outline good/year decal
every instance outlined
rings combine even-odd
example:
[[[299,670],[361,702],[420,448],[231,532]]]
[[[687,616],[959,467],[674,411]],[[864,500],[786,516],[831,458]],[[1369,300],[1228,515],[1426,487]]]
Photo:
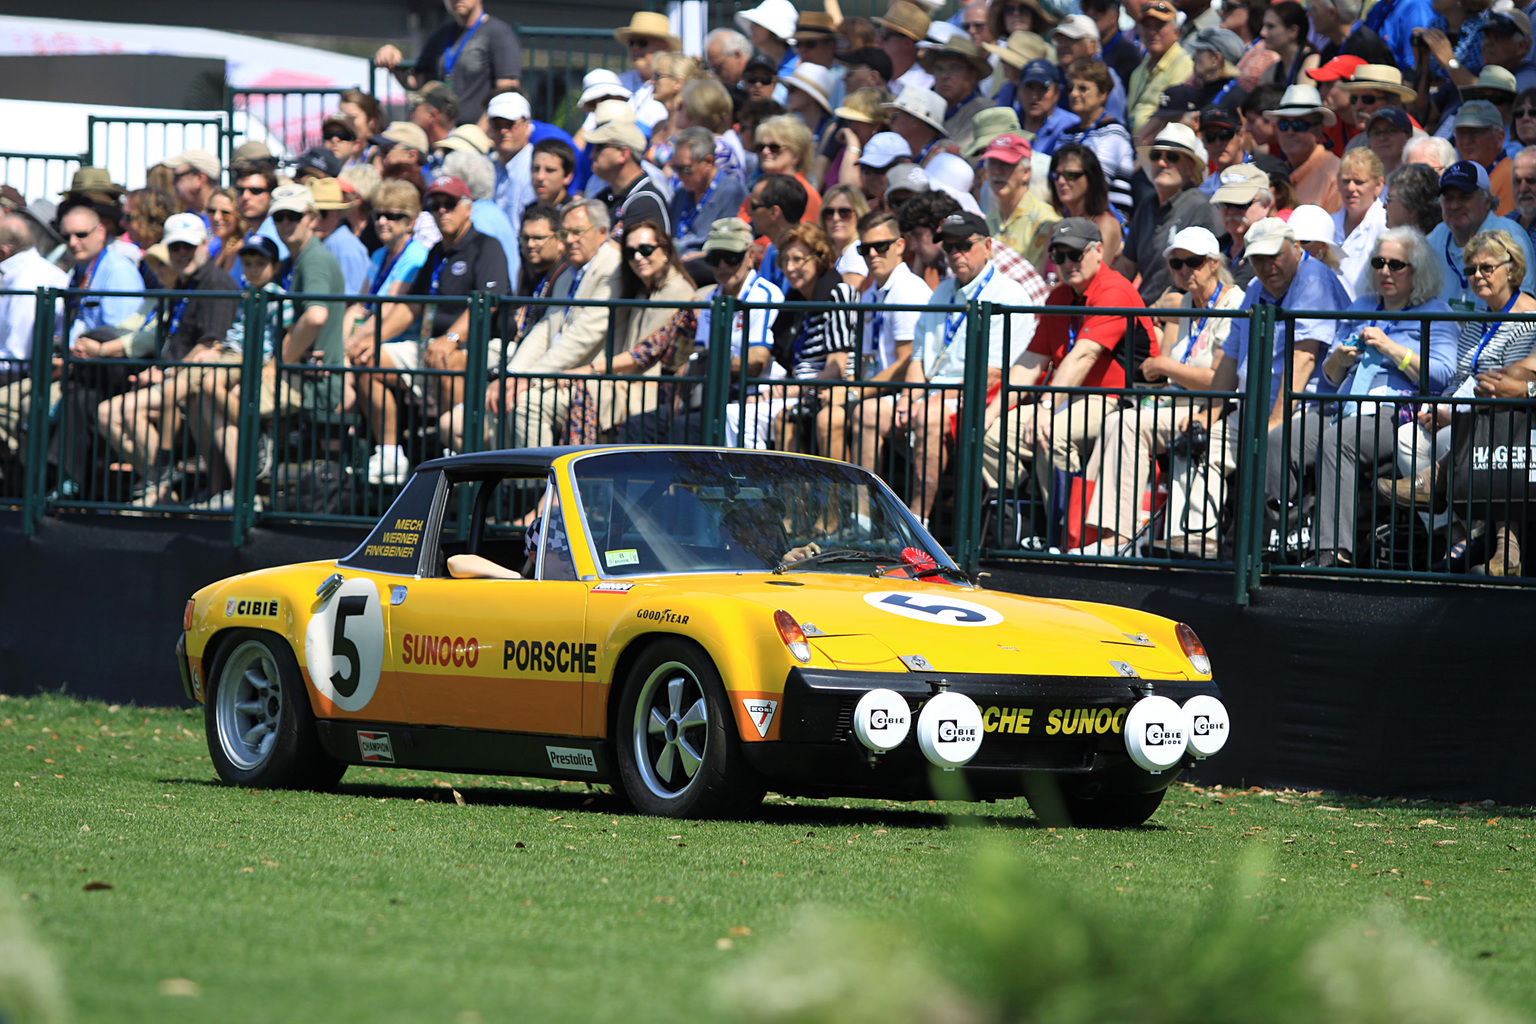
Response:
[[[988,607],[949,595],[933,592],[891,591],[879,591],[865,595],[864,600],[875,608],[912,619],[950,625],[974,627],[995,625],[1003,621],[1002,614]]]
[[[359,711],[369,703],[378,685],[383,660],[384,630],[381,604],[376,586],[366,578],[344,581],[310,619],[305,634],[305,658],[311,678],[318,691],[340,708],[347,711]]]

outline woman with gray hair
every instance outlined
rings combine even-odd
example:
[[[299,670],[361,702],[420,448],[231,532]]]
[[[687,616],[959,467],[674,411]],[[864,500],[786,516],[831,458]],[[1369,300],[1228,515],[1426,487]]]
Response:
[[[497,240],[503,247],[512,281],[516,281],[521,267],[521,255],[518,243],[518,230],[507,215],[494,201],[495,185],[495,169],[488,157],[464,150],[454,150],[447,153],[442,162],[441,174],[461,179],[468,188],[472,196],[471,225],[478,231]]]
[[[1426,393],[1438,394],[1452,374],[1456,356],[1457,323],[1441,319],[1401,319],[1408,315],[1442,316],[1451,310],[1438,296],[1444,277],[1423,235],[1412,227],[1387,229],[1377,237],[1360,284],[1360,296],[1348,307],[1359,319],[1342,321],[1335,336],[1345,339],[1334,344],[1323,361],[1324,386],[1347,398],[1304,408],[1292,422],[1292,448],[1288,454],[1292,493],[1300,493],[1302,475],[1316,471],[1318,566],[1353,565],[1360,463],[1373,471],[1395,459],[1398,427],[1412,419],[1412,404],[1394,399]],[[1426,352],[1423,331],[1428,324],[1427,366],[1421,364]]]

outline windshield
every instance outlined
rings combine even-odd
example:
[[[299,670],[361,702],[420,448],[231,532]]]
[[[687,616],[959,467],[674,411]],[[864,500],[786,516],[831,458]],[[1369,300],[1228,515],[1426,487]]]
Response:
[[[664,449],[583,456],[572,464],[576,488],[599,569],[609,575],[772,570],[788,562],[788,572],[811,571],[870,574],[882,565],[898,565],[916,556],[952,568],[950,558],[911,518],[894,496],[869,473],[845,464],[764,453]],[[837,556],[808,558],[818,551]]]

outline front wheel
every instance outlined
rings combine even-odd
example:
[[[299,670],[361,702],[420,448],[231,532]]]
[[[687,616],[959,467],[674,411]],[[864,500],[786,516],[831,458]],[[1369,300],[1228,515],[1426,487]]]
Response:
[[[675,638],[656,642],[639,657],[622,690],[616,734],[618,760],[623,788],[635,807],[643,813],[669,817],[711,817],[741,812],[761,801],[764,790],[756,781],[740,750],[723,684],[711,660],[695,645]]]
[[[254,630],[239,630],[223,646],[210,677],[213,685],[205,704],[205,721],[211,758],[220,777],[232,785],[259,788],[332,789],[347,767],[324,754],[297,661],[289,646],[275,635]]]

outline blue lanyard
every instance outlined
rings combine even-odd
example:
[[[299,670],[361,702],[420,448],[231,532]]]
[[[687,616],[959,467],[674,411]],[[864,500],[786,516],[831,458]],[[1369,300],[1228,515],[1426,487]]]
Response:
[[[572,299],[575,295],[585,271],[585,265],[575,270],[566,297],[568,299]],[[564,307],[564,316],[569,318],[571,307],[568,305]]]
[[[374,294],[378,294],[381,288],[387,280],[390,273],[411,243],[409,239],[398,252],[382,263],[379,273],[375,276],[370,290]],[[435,290],[437,279],[435,275],[432,284]]]
[[[932,140],[917,156],[914,161],[918,167],[922,167],[927,156],[944,138],[942,135]]]
[[[1470,375],[1475,376],[1478,372],[1480,357],[1489,343],[1502,325],[1502,321],[1492,321],[1485,330],[1471,360]],[[1518,299],[1521,294],[1517,287],[1509,301],[1500,313],[1507,314]]]
[[[965,318],[965,312],[961,312],[947,315],[945,319],[944,339],[943,343],[946,353],[953,342],[954,338]],[[995,265],[988,269],[986,277],[972,295],[979,296],[991,279],[995,270]],[[959,288],[955,294],[959,295]]]
[[[181,298],[175,305],[168,327],[168,335],[174,335],[178,332],[185,309],[189,300],[186,298]]]
[[[1195,343],[1204,329],[1209,317],[1208,312],[1206,316],[1201,318],[1195,325],[1188,337],[1188,342],[1183,355],[1179,361],[1182,365],[1187,365]],[[1215,293],[1205,307],[1207,311],[1214,309],[1224,286],[1219,283]]]
[[[723,176],[724,171],[717,171],[708,188],[695,204],[685,217],[680,217],[674,232],[674,237],[680,240],[687,234],[694,220],[698,214],[710,200]]]
[[[1459,260],[1453,255],[1452,246],[1452,239],[1448,230],[1445,245],[1446,262],[1457,276],[1463,294],[1461,298],[1465,298],[1465,293],[1469,285],[1468,277],[1458,265]]]
[[[959,102],[948,109],[945,115],[946,121],[955,116],[958,111],[967,104],[981,95],[981,91],[979,87],[969,95],[964,98]]]
[[[1238,79],[1234,78],[1228,82],[1214,98],[1209,101],[1207,105],[1219,105],[1223,99],[1237,84]]]
[[[439,283],[445,267],[447,266],[449,254],[445,251],[434,268],[429,287],[429,293],[434,295],[438,294]]]
[[[456,64],[466,45],[479,28],[486,20],[488,15],[484,11],[474,24],[462,32],[456,44],[443,54],[443,75],[445,79],[450,77]]]

